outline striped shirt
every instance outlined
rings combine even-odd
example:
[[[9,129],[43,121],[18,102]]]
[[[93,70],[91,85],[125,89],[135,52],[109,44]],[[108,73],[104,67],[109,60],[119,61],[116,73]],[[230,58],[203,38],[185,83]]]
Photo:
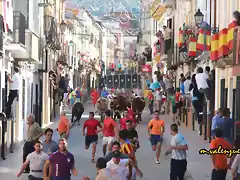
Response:
[[[124,143],[121,145],[121,152],[126,155],[128,155],[132,153],[136,153],[134,151],[133,145],[130,143],[126,143],[128,142]],[[136,158],[134,154],[133,160],[136,160]]]
[[[180,133],[176,134],[176,135],[172,137],[171,141],[171,145],[174,146],[182,146],[187,145],[187,141],[186,143],[184,136],[181,134]],[[172,150],[172,159],[179,160],[185,160],[187,158],[187,154],[186,150]]]

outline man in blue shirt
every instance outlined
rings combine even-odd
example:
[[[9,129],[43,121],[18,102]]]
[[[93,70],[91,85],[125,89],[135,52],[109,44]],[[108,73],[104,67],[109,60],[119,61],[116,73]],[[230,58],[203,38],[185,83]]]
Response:
[[[223,114],[223,110],[220,108],[219,108],[216,114],[213,118],[212,120],[211,133],[212,137],[214,137],[214,130],[217,128],[222,128],[220,129],[224,130],[224,123]]]
[[[230,117],[230,109],[228,108],[224,108],[223,112],[224,128],[223,135],[226,140],[230,143],[233,144],[234,136],[234,125],[235,123],[233,119],[231,118]]]

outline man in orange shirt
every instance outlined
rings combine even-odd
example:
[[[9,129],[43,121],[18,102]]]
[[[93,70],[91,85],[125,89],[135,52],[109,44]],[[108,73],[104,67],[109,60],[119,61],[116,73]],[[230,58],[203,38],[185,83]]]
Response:
[[[211,156],[213,165],[212,175],[211,179],[214,180],[226,180],[227,170],[228,169],[227,156],[226,154],[216,154]],[[220,146],[224,149],[232,149],[232,147],[230,143],[228,143],[228,141],[223,138],[223,131],[219,128],[217,128],[214,130],[215,134],[215,139],[212,140],[210,145],[210,149],[216,149]]]
[[[59,125],[58,126],[57,130],[61,138],[63,138],[68,139],[70,130],[70,124],[65,112],[63,111],[62,110],[60,117]]]
[[[156,151],[156,164],[160,164],[159,157],[160,159],[161,147],[162,141],[164,130],[164,126],[165,124],[163,120],[160,120],[159,115],[159,111],[155,111],[154,114],[154,118],[149,122],[148,127],[148,133],[150,141],[152,146],[152,150],[155,151]]]
[[[111,152],[112,147],[112,143],[115,141],[116,137],[117,135],[118,137],[118,126],[116,122],[110,117],[111,113],[110,110],[107,110],[105,113],[106,116],[104,120],[103,131],[103,154],[105,157],[107,148],[108,146],[108,152]]]

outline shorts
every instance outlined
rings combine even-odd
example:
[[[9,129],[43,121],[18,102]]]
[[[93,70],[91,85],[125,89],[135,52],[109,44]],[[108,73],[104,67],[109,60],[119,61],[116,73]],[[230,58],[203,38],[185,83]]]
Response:
[[[89,145],[93,143],[97,144],[98,140],[98,135],[86,135],[85,138],[85,146],[91,146]]]
[[[60,135],[60,139],[61,138],[67,139],[68,137],[67,138],[67,133],[62,133],[58,135]]]
[[[175,114],[177,113],[177,107],[176,106],[172,106],[172,113]]]
[[[150,139],[151,145],[153,146],[157,145],[157,144],[162,142],[162,138],[161,135],[155,135],[151,134]]]
[[[115,137],[108,136],[110,137],[103,137],[102,141],[103,139],[103,144],[110,144],[114,142],[115,141]]]

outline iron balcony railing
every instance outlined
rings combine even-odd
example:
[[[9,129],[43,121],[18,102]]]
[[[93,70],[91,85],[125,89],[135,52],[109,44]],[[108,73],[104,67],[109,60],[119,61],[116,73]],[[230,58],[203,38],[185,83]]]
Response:
[[[25,16],[19,11],[14,11],[13,14],[13,39],[14,43],[20,43],[24,45],[25,45]]]

